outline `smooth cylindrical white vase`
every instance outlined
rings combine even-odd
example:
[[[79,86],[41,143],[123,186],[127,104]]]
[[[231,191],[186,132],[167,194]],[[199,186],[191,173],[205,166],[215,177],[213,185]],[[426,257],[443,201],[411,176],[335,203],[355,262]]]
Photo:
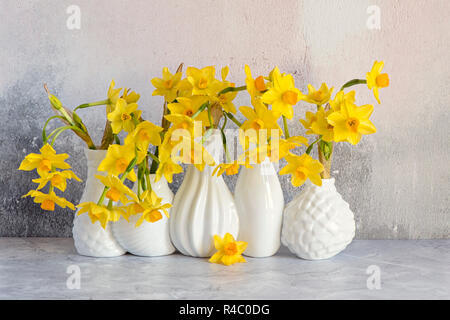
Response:
[[[194,165],[189,164],[183,181],[174,198],[173,205],[171,209],[171,218],[169,219],[170,229],[170,236],[174,245],[182,254],[197,257],[209,257],[215,252],[213,236],[218,235],[222,237],[228,232],[237,238],[239,230],[239,219],[236,210],[234,199],[222,177],[212,176],[213,168],[208,166],[202,171],[197,170]],[[203,144],[207,150],[214,158],[217,164],[220,161],[223,150],[221,135],[219,130],[215,130]]]
[[[114,222],[109,222],[104,230],[99,221],[92,222],[87,212],[80,215],[75,214],[73,229],[72,229],[75,248],[80,255],[95,257],[113,257],[125,254],[126,252],[115,239],[111,230],[111,225]],[[99,180],[95,178],[95,175],[104,175],[105,173],[97,171],[99,165],[106,155],[106,150],[95,150],[85,149],[85,153],[87,160],[87,176],[85,188],[80,203],[92,201],[96,203],[99,199],[103,191],[104,185]]]
[[[145,220],[140,226],[136,227],[136,223],[142,214],[130,215],[129,222],[121,216],[120,220],[113,224],[113,234],[121,246],[131,254],[142,256],[159,256],[172,254],[175,250],[171,242],[169,232],[169,219],[162,213],[162,219],[152,223]],[[163,176],[158,182],[154,182],[155,176],[153,173],[150,178],[152,189],[159,197],[163,198],[163,203],[170,203],[171,205],[174,196],[168,185],[167,181]],[[137,183],[134,183],[133,191],[137,193]]]
[[[355,236],[355,224],[353,212],[351,211],[347,202],[343,200],[341,196],[337,191],[335,187],[335,178],[331,179],[323,179],[321,188],[307,181],[304,190],[295,197],[285,208],[282,232],[282,243],[289,248],[291,252],[304,259],[313,260],[326,259],[334,256],[346,248]]]
[[[262,164],[252,164],[253,168],[242,167],[236,184],[235,193],[235,200],[240,222],[239,240],[249,242],[244,255],[255,257],[266,257],[274,255],[280,247],[281,230],[284,204],[283,192],[276,172],[272,163],[267,158]]]

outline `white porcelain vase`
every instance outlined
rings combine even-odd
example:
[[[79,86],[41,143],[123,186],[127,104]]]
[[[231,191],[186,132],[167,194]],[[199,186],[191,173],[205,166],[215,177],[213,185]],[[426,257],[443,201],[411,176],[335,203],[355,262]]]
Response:
[[[267,158],[262,164],[252,164],[253,168],[242,168],[237,181],[235,191],[235,200],[240,222],[239,240],[249,242],[244,255],[255,257],[266,257],[274,255],[280,247],[281,230],[284,204],[283,192],[276,172],[272,163]]]
[[[73,229],[73,237],[76,250],[81,255],[96,257],[113,257],[125,254],[126,252],[115,239],[112,233],[111,228],[112,221],[108,223],[107,227],[103,229],[98,220],[93,224],[87,212],[80,215],[75,214]],[[97,168],[106,155],[106,150],[95,150],[85,149],[85,153],[87,160],[87,176],[85,188],[82,196],[80,202],[97,202],[103,192],[104,186],[99,180],[95,178],[95,174],[104,175],[104,173],[98,172]]]
[[[161,219],[153,223],[145,220],[140,226],[136,227],[136,223],[141,216],[140,214],[130,216],[128,221],[122,217],[120,220],[113,224],[112,228],[114,236],[122,247],[130,253],[135,255],[144,256],[159,256],[172,254],[175,250],[171,242],[169,232],[169,219],[163,214]],[[157,196],[163,198],[163,203],[172,203],[174,196],[166,180],[163,176],[158,182],[154,182],[155,176],[153,173],[150,177],[151,185]],[[133,191],[137,193],[137,183],[134,184]]]
[[[222,177],[212,176],[213,167],[206,166],[202,172],[196,169],[191,163],[188,168],[183,181],[174,198],[173,205],[171,209],[170,228],[170,234],[173,244],[182,254],[197,257],[210,257],[215,251],[213,240],[213,236],[217,234],[221,236],[228,232],[237,238],[239,230],[239,220],[233,197]],[[207,150],[214,158],[217,164],[221,159],[223,149],[221,137],[219,130],[214,130],[210,137],[205,141],[204,145]]]
[[[346,248],[355,236],[355,224],[353,212],[351,211],[347,202],[343,200],[341,196],[337,191],[335,187],[335,178],[330,179],[323,179],[321,188],[312,184],[308,181],[305,186],[304,190],[293,199],[285,208],[282,232],[282,243],[289,248],[291,252],[304,259],[313,260],[326,259],[334,256]]]

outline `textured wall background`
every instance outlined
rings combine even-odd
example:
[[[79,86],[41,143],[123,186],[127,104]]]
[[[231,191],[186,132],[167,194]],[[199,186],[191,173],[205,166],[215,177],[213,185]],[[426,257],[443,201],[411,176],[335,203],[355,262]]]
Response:
[[[0,236],[71,236],[73,213],[64,210],[44,214],[30,199],[19,199],[29,188],[32,174],[16,171],[25,153],[38,151],[41,144],[40,131],[45,120],[51,113],[42,85],[45,81],[66,106],[73,107],[85,102],[104,99],[109,82],[113,77],[119,87],[128,86],[141,93],[140,104],[146,118],[157,122],[161,115],[161,98],[151,96],[150,78],[160,75],[163,65],[174,69],[182,60],[185,64],[202,67],[207,65],[230,66],[232,80],[242,84],[244,78],[243,65],[248,63],[256,73],[266,73],[276,64],[285,72],[293,73],[298,87],[304,91],[308,82],[318,86],[322,80],[338,88],[349,78],[364,77],[375,59],[385,60],[392,84],[381,93],[382,105],[376,107],[373,119],[379,133],[367,137],[355,148],[341,143],[337,148],[334,169],[338,189],[356,213],[358,238],[449,238],[450,128],[449,124],[450,84],[450,35],[450,5],[447,0],[433,1],[356,0],[336,1],[232,1],[121,1],[117,0],[31,1],[3,0],[0,15],[0,104],[1,108],[0,149]],[[70,163],[83,179],[86,175],[82,142],[74,135],[67,133],[56,144],[57,151],[71,154]],[[98,142],[104,126],[103,111],[82,111],[85,122]],[[81,8],[81,30],[68,30],[66,8],[74,4]],[[370,30],[365,26],[369,15],[366,11],[371,4],[381,8],[381,30]],[[296,108],[297,118],[290,123],[294,134],[305,133],[297,120],[309,107],[301,102]],[[68,198],[76,203],[80,198],[84,185],[75,182],[69,186]],[[287,202],[299,191],[291,187],[287,176],[281,178]],[[370,92],[362,86],[357,94],[360,103],[375,103]],[[183,177],[179,176],[171,187],[176,190]],[[235,178],[226,180],[233,191]],[[247,100],[239,98],[238,105],[247,104]]]

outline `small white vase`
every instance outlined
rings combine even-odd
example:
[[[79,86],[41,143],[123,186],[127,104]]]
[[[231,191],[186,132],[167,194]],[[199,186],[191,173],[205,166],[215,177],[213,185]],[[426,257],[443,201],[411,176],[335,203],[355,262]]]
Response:
[[[81,215],[75,215],[73,229],[73,237],[76,250],[81,255],[96,257],[113,257],[125,254],[126,252],[115,239],[112,233],[111,228],[111,221],[104,230],[99,221],[92,222],[87,212]],[[85,188],[80,203],[92,201],[97,202],[103,192],[104,186],[99,180],[95,178],[96,174],[101,175],[105,174],[97,171],[97,168],[106,155],[106,150],[95,150],[85,149],[85,153],[87,160],[87,178]]]
[[[172,254],[175,250],[171,242],[169,234],[169,219],[163,214],[161,219],[153,223],[144,220],[140,226],[136,227],[135,224],[141,216],[141,214],[129,216],[129,221],[125,220],[123,217],[113,225],[112,229],[115,237],[121,246],[130,253],[141,256],[159,256]],[[174,196],[166,180],[163,176],[158,182],[154,182],[155,176],[153,173],[150,178],[152,189],[159,197],[163,198],[163,203],[172,203]],[[137,183],[134,183],[133,191],[137,193]]]
[[[304,190],[293,199],[286,207],[284,211],[284,218],[282,232],[282,243],[289,248],[291,252],[304,259],[313,260],[326,259],[334,256],[346,248],[355,236],[355,224],[353,212],[351,211],[347,202],[343,200],[341,196],[337,191],[335,187],[335,178],[321,180],[323,185],[319,187],[307,181]]]
[[[237,181],[235,191],[235,200],[240,222],[239,240],[248,242],[248,246],[244,254],[253,257],[266,257],[274,255],[280,247],[281,230],[284,204],[283,192],[276,172],[271,162],[267,158],[262,164],[252,164],[253,168],[242,168]]]
[[[226,232],[231,233],[236,239],[239,231],[239,221],[233,197],[222,177],[212,176],[213,168],[208,166],[201,172],[196,169],[194,165],[190,164],[182,183],[174,198],[173,205],[171,209],[170,228],[170,234],[173,244],[182,254],[197,257],[210,257],[215,251],[213,237],[216,234],[223,237]],[[220,161],[223,150],[220,132],[219,130],[214,130],[210,137],[205,141],[204,145],[207,150],[214,158],[217,164]]]

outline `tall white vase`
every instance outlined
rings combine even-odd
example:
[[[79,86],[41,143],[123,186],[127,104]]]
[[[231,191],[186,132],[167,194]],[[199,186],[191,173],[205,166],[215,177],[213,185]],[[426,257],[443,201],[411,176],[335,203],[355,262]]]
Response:
[[[346,248],[355,236],[355,224],[353,212],[351,211],[347,202],[343,200],[341,196],[337,191],[335,187],[335,178],[330,179],[323,179],[321,187],[316,186],[308,181],[303,191],[294,198],[285,208],[282,232],[282,243],[287,246],[291,252],[301,258],[311,260],[326,259],[334,256]]]
[[[213,236],[217,234],[221,236],[228,232],[237,238],[239,230],[239,221],[233,197],[222,177],[212,176],[213,168],[208,166],[201,172],[197,170],[194,165],[189,164],[183,181],[179,189],[174,198],[173,205],[171,209],[170,228],[170,236],[175,247],[183,254],[196,257],[210,257],[215,251],[213,240]],[[208,138],[204,145],[208,151],[214,158],[217,164],[221,159],[223,149],[220,132],[219,130],[214,130],[213,134]]]
[[[171,242],[169,234],[169,219],[162,213],[162,218],[154,223],[145,221],[140,226],[136,227],[135,224],[141,216],[141,214],[129,216],[129,221],[125,220],[123,217],[112,226],[113,233],[120,245],[130,253],[141,256],[157,256],[168,255],[174,252],[175,249]],[[163,203],[172,203],[174,196],[166,180],[163,176],[158,182],[154,182],[155,176],[153,173],[150,177],[151,185],[157,196],[163,198]],[[134,184],[133,191],[137,193],[137,183]]]
[[[111,228],[112,222],[109,222],[105,230],[103,229],[99,221],[92,223],[88,213],[80,215],[75,215],[73,229],[73,237],[76,250],[81,255],[96,257],[113,257],[122,255],[126,252],[115,239],[112,233]],[[104,186],[99,180],[95,178],[96,174],[104,175],[104,173],[97,171],[97,168],[106,155],[106,150],[95,150],[85,149],[85,153],[87,160],[87,178],[85,188],[82,196],[80,202],[97,202],[103,191]]]
[[[280,247],[280,243],[282,220],[284,205],[284,201],[283,192],[276,172],[271,162],[267,158],[262,164],[252,164],[253,169],[242,167],[235,189],[235,200],[240,222],[240,227],[239,240],[248,242],[248,246],[244,254],[253,257],[266,257],[274,255]]]

